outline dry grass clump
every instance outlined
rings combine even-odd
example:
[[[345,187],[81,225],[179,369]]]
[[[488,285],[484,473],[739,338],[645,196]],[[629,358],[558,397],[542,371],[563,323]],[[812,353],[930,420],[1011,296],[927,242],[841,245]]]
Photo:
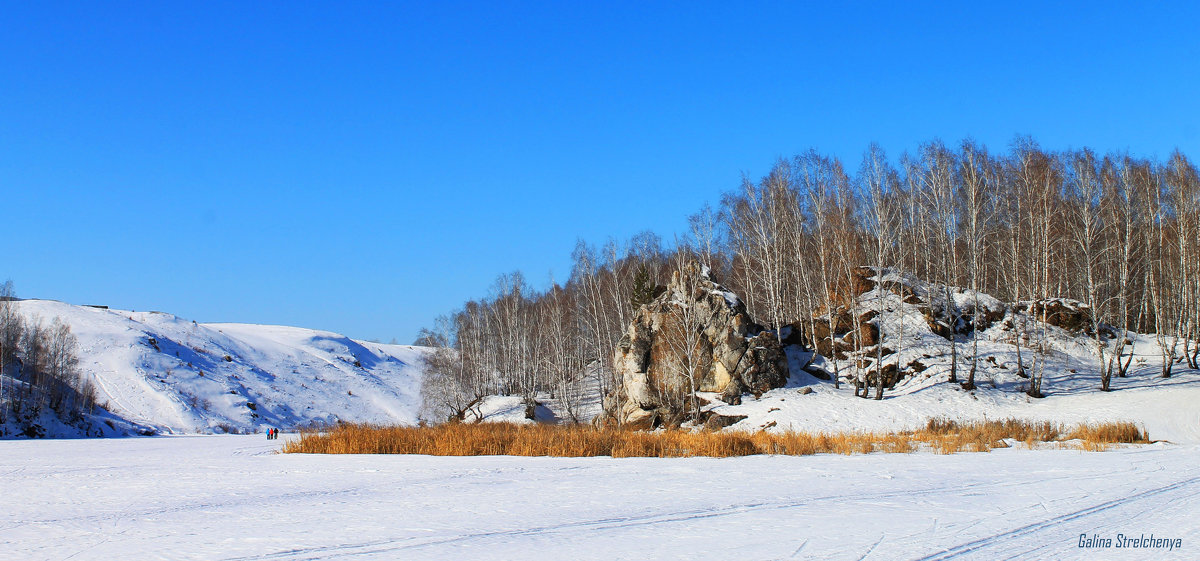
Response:
[[[947,454],[965,450],[981,452],[1000,447],[1007,447],[1006,438],[1025,442],[1030,447],[1041,442],[1049,442],[1061,440],[1062,428],[1054,423],[1009,419],[993,421],[962,423],[947,419],[930,419],[924,431],[915,431],[914,435],[921,441],[926,443],[937,452]]]
[[[343,424],[324,432],[308,432],[283,447],[284,453],[365,454],[417,454],[447,456],[499,455],[576,457],[591,456],[631,457],[727,457],[763,454],[808,455],[821,453],[858,454],[878,452],[903,454],[924,449],[946,454],[964,451],[980,452],[1006,446],[1005,439],[1019,440],[1031,446],[1043,442],[1054,442],[1087,450],[1103,450],[1115,443],[1149,442],[1146,434],[1130,422],[1118,422],[1069,428],[1056,424],[1015,420],[962,423],[935,418],[923,430],[892,433],[839,433],[835,434],[794,432],[691,432],[679,430],[648,432],[575,425],[520,425],[504,423],[450,423],[434,426],[416,427]]]
[[[1118,443],[1149,443],[1149,435],[1130,422],[1111,422],[1099,424],[1087,424],[1071,427],[1046,421],[1039,422],[1010,419],[995,421],[960,423],[946,419],[930,419],[925,430],[916,432],[917,437],[942,453],[951,453],[962,450],[985,451],[995,447],[1006,447],[1005,439],[1019,440],[1031,449],[1040,443],[1059,443],[1059,447],[1076,448],[1092,451],[1103,451]]]
[[[1073,440],[1078,440],[1081,448],[1090,451],[1103,451],[1117,443],[1137,442],[1141,443],[1150,442],[1148,433],[1140,429],[1132,423],[1123,422],[1121,423],[1109,423],[1098,425],[1085,425],[1077,426],[1068,433],[1067,438]]]

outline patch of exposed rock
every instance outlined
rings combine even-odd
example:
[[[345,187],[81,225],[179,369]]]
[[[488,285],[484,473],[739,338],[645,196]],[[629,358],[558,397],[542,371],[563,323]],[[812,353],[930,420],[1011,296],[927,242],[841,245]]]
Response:
[[[727,403],[740,403],[742,393],[758,394],[785,385],[789,374],[786,356],[776,336],[751,319],[739,298],[714,281],[706,270],[692,262],[674,273],[665,291],[649,303],[639,308],[615,352],[614,362],[615,374],[620,384],[617,390],[606,398],[604,419],[636,430],[679,424],[696,412],[695,391],[718,392]]]
[[[1061,298],[1051,298],[1043,300],[1020,302],[1013,307],[1020,312],[1025,313],[1038,320],[1044,319],[1047,324],[1063,329],[1074,335],[1082,334],[1093,335],[1091,309],[1085,304],[1076,300]]]
[[[841,361],[852,360],[860,372],[866,372],[866,382],[873,386],[881,375],[885,386],[890,388],[905,376],[925,369],[910,352],[900,360],[895,351],[903,342],[918,343],[925,333],[949,340],[972,335],[976,330],[985,331],[1005,319],[1010,307],[991,296],[956,287],[944,287],[923,282],[913,276],[886,269],[878,271],[872,267],[861,267],[850,272],[849,281],[840,283],[833,307],[820,307],[812,316],[793,323],[789,334],[824,357]],[[897,325],[896,319],[900,314],[909,320],[907,325]]]

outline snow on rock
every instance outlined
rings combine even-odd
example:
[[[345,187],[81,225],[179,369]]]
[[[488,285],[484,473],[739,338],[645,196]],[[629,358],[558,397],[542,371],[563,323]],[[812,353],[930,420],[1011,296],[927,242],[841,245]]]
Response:
[[[710,278],[707,271],[693,262],[674,273],[666,291],[637,310],[615,352],[614,365],[620,386],[608,399],[606,419],[633,428],[651,428],[663,425],[677,425],[689,414],[687,401],[680,396],[693,390],[720,393],[727,402],[738,402],[744,392],[758,394],[784,384],[788,378],[787,358],[777,338],[752,320],[739,299]]]
[[[999,324],[981,334],[976,389],[967,392],[958,384],[947,383],[951,358],[944,351],[948,341],[927,333],[906,336],[900,361],[909,365],[903,378],[886,391],[881,401],[856,397],[852,383],[835,390],[832,382],[795,374],[786,387],[773,390],[735,406],[717,402],[709,408],[713,414],[747,417],[729,430],[794,430],[812,432],[887,432],[923,428],[930,418],[948,418],[966,421],[1013,418],[1071,424],[1131,421],[1147,430],[1151,439],[1183,443],[1200,443],[1200,372],[1184,368],[1168,379],[1160,378],[1161,358],[1154,336],[1131,335],[1135,357],[1129,377],[1113,377],[1111,392],[1099,392],[1100,381],[1090,340],[1053,327],[1050,331],[1050,352],[1045,361],[1044,399],[1030,398],[1024,391],[1029,380],[1018,373],[1016,347],[1008,342]],[[960,342],[958,379],[964,379],[970,346]],[[837,361],[844,373],[853,372],[852,360]],[[832,362],[820,357],[813,363],[832,371]],[[1032,353],[1024,347],[1022,361],[1030,369]]]
[[[787,385],[735,405],[715,401],[705,409],[712,414],[743,419],[728,430],[795,430],[813,432],[870,431],[883,432],[921,428],[933,417],[967,420],[1017,418],[1073,424],[1128,420],[1147,428],[1152,439],[1200,443],[1200,372],[1184,368],[1169,379],[1160,378],[1161,356],[1155,336],[1130,333],[1125,352],[1135,354],[1130,376],[1112,378],[1112,392],[1101,392],[1095,343],[1090,332],[1090,311],[1080,302],[1060,298],[1008,305],[991,296],[964,289],[926,283],[908,274],[861,269],[852,306],[835,309],[832,331],[822,309],[816,318],[795,323],[785,333],[785,340],[802,338],[821,354],[790,357],[792,376]],[[1031,347],[1037,331],[1045,334],[1046,355],[1040,358],[1045,375],[1042,389],[1046,398],[1034,399],[1025,394],[1038,357]],[[856,397],[853,379],[865,377],[874,392],[877,353],[882,354],[881,368],[887,388],[881,401]],[[969,391],[948,381],[951,368],[951,340],[957,346],[958,380],[966,380],[973,357],[976,366],[975,389]],[[807,375],[811,373],[838,374],[843,386]],[[1112,331],[1105,328],[1107,345],[1113,345]],[[973,329],[972,317],[978,314],[978,330]],[[856,316],[860,325],[857,332],[852,324]],[[789,355],[801,353],[789,347]]]
[[[1020,343],[1025,351],[1021,363],[1027,369],[1031,363],[1033,338],[1040,332],[1041,318],[1045,318],[1046,343],[1056,354],[1048,360],[1058,367],[1062,354],[1075,355],[1092,353],[1096,345],[1089,338],[1091,317],[1086,305],[1069,299],[1055,298],[1042,301],[1007,304],[990,295],[968,289],[925,282],[912,275],[865,267],[856,271],[853,297],[847,303],[832,310],[820,309],[812,318],[793,323],[789,331],[802,334],[801,339],[825,358],[826,371],[850,378],[863,371],[875,372],[875,362],[881,357],[885,383],[889,387],[906,377],[920,377],[930,363],[949,362],[951,340],[958,345],[960,369],[964,367],[975,342],[994,351],[1010,351],[1015,365],[1016,343]],[[976,367],[998,376],[1010,367],[996,362],[999,357],[986,355],[982,348],[979,355],[987,360]],[[1106,329],[1106,336],[1111,339],[1112,331]]]
[[[291,327],[238,324],[201,324],[161,312],[139,312],[93,308],[43,300],[18,301],[15,308],[27,318],[62,318],[79,340],[80,370],[96,383],[99,401],[118,417],[161,433],[208,433],[256,431],[269,427],[286,427],[347,421],[412,424],[417,421],[421,367],[425,350],[416,347],[359,342],[335,333]]]
[[[34,410],[11,412],[0,425],[0,439],[25,438],[70,438],[93,437],[114,437],[135,434],[149,435],[151,431],[145,427],[129,422],[110,412],[97,407],[93,412],[75,411],[65,416],[61,416],[49,408],[38,408]]]

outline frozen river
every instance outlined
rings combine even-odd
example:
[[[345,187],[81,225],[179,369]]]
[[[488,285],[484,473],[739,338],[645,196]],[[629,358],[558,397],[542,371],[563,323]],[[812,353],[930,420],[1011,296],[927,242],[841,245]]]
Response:
[[[275,453],[283,440],[269,442],[256,435],[0,442],[0,559],[650,559],[938,559],[962,556],[983,559],[1200,559],[1200,446],[1159,444],[1108,452],[1000,449],[991,453],[663,459],[283,455]],[[1158,549],[1130,549],[1129,535]],[[1177,542],[1144,542],[1143,535]]]

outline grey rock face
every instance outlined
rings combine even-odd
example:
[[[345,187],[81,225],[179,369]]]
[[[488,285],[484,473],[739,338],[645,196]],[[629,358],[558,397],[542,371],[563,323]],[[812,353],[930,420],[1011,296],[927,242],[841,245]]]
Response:
[[[713,280],[705,270],[693,262],[675,273],[665,292],[638,310],[616,350],[614,363],[620,387],[606,398],[606,421],[637,429],[647,429],[662,425],[676,425],[693,416],[695,403],[694,391],[718,392],[726,402],[739,402],[743,393],[758,394],[785,384],[789,374],[785,353],[774,333],[766,331],[749,317],[740,299]]]

